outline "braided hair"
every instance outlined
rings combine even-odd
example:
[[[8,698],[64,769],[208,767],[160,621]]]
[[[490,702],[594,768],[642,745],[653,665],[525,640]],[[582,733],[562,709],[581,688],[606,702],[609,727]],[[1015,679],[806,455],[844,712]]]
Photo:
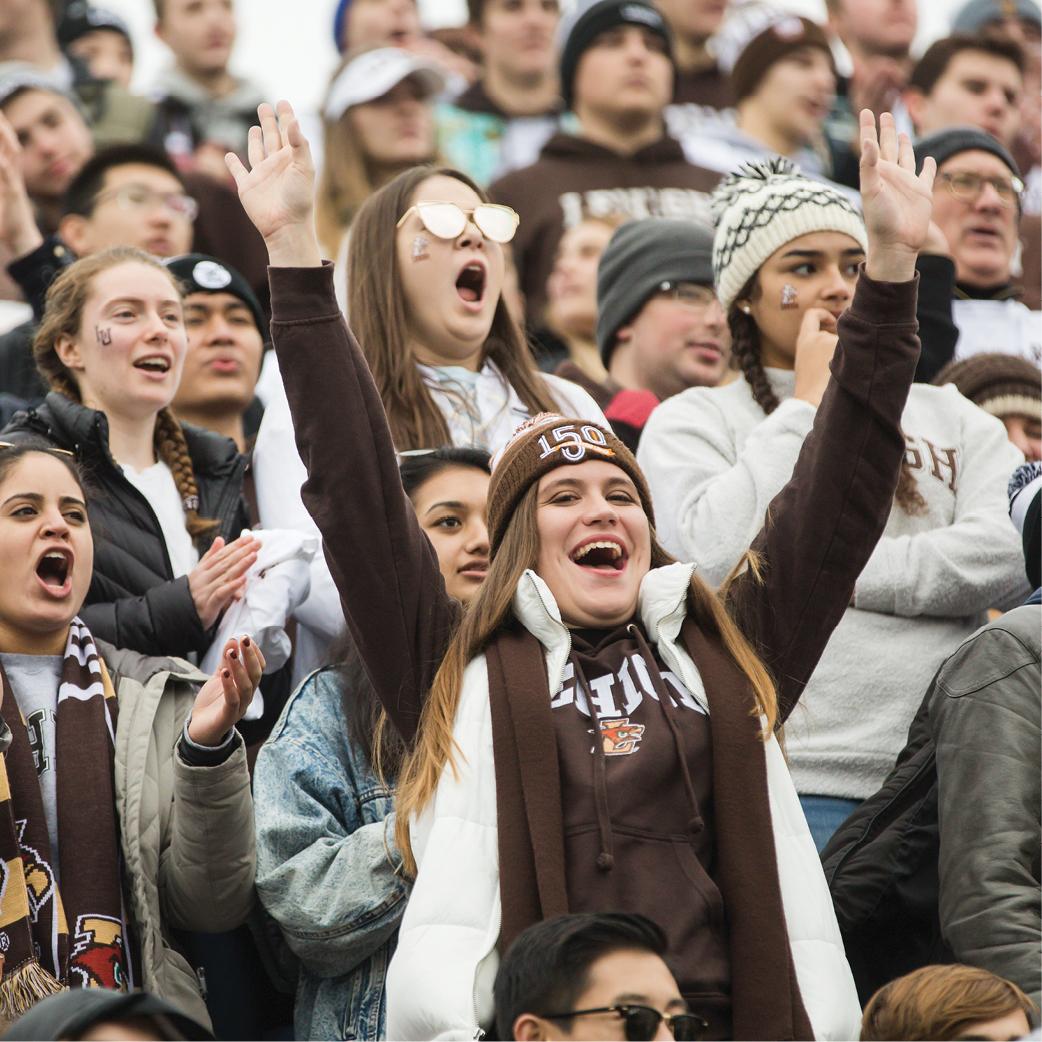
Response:
[[[727,318],[732,341],[732,362],[742,373],[749,387],[753,398],[766,415],[770,415],[781,403],[771,385],[761,359],[759,328],[754,319],[739,308],[736,303],[731,306]],[[922,514],[928,508],[906,458],[902,462],[899,478],[894,498],[898,506],[911,516]],[[760,288],[755,275],[747,281],[737,295],[736,301],[754,299]]]
[[[181,297],[181,288],[168,270],[157,260],[143,251],[130,247],[115,247],[76,261],[59,275],[48,289],[44,314],[33,341],[33,355],[38,369],[51,390],[82,404],[81,389],[74,375],[61,360],[55,347],[60,336],[75,338],[79,335],[83,311],[95,278],[103,272],[119,265],[131,263],[143,264],[164,273]],[[219,521],[201,516],[199,512],[199,489],[183,429],[167,407],[157,413],[153,441],[156,457],[169,467],[183,506],[187,530],[200,551],[219,527]]]

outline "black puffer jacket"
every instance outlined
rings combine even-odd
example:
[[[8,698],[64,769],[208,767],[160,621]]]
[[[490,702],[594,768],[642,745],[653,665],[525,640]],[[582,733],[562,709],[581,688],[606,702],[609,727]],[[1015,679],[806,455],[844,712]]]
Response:
[[[96,637],[142,654],[182,656],[206,652],[213,634],[204,630],[193,603],[186,576],[174,579],[161,525],[147,500],[125,477],[109,450],[107,417],[52,391],[38,408],[17,414],[2,435],[15,442],[20,434],[44,436],[58,447],[74,451],[90,487],[90,520],[95,542],[94,575],[81,616]],[[229,439],[188,425],[183,426],[198,485],[201,516],[220,520],[219,534],[232,541],[249,522],[242,493],[246,462]]]

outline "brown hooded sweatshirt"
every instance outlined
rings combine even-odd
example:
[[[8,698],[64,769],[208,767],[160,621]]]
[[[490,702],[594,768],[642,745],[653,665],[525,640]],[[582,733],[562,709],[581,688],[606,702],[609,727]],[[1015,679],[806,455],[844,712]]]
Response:
[[[609,777],[607,758],[591,757],[587,722],[568,712],[566,692],[549,692],[542,646],[517,624],[502,628],[486,650],[496,776],[500,887],[502,900],[501,951],[527,926],[541,919],[581,908],[643,908],[657,900],[656,917],[697,904],[687,938],[679,938],[682,977],[694,951],[706,952],[714,978],[703,983],[725,1001],[711,1018],[713,1036],[740,1039],[811,1039],[813,1035],[797,983],[782,905],[763,752],[750,686],[712,629],[698,626],[689,615],[680,637],[704,681],[709,717],[662,698],[662,669],[648,670],[658,704],[646,697],[639,709],[650,748],[667,749],[684,791],[636,754]],[[325,552],[353,637],[372,685],[407,742],[415,740],[421,708],[458,618],[458,606],[448,598],[435,556],[401,487],[394,447],[369,370],[336,305],[330,266],[304,269],[271,269],[273,333],[300,454],[309,474],[302,495],[323,536]],[[846,605],[890,512],[904,449],[900,420],[918,356],[915,316],[917,283],[875,283],[862,273],[851,307],[841,320],[831,379],[789,483],[769,507],[769,522],[753,543],[763,565],[762,582],[746,572],[728,591],[728,610],[776,680],[780,721],[792,711]],[[592,644],[578,633],[576,658],[591,692],[604,673],[618,674],[639,636],[628,630]],[[639,804],[671,803],[656,819],[661,833],[686,837],[671,861],[632,855],[623,846],[640,815]],[[601,741],[634,742],[637,733],[621,724]],[[596,787],[587,780],[603,766],[607,783]],[[713,886],[720,895],[722,914],[714,909]],[[668,887],[676,905],[660,903]]]
[[[546,282],[552,270],[558,243],[564,231],[590,216],[622,215],[632,219],[660,216],[698,220],[710,227],[709,194],[720,179],[718,174],[688,163],[679,142],[667,135],[627,157],[576,135],[558,133],[547,142],[535,164],[507,174],[491,185],[489,192],[494,201],[513,207],[522,218],[511,247],[525,301],[528,325],[534,329],[542,325]]]

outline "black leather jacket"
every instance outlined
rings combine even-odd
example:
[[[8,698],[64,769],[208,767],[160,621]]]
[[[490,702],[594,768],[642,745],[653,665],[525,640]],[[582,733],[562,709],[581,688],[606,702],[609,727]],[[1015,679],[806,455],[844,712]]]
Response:
[[[89,513],[95,548],[93,577],[81,615],[95,636],[119,647],[150,655],[184,656],[205,653],[213,634],[203,629],[191,596],[186,575],[175,579],[159,521],[147,500],[126,478],[109,450],[107,417],[52,391],[38,408],[16,414],[2,436],[16,442],[19,435],[35,434],[75,453],[88,484]],[[219,520],[219,534],[230,541],[249,523],[242,491],[246,462],[230,440],[211,432],[185,425],[184,430],[199,489],[201,516]]]

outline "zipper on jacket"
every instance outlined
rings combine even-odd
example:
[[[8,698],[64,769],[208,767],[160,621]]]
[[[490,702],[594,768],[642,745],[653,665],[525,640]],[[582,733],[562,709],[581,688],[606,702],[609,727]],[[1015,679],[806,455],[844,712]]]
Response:
[[[486,1032],[481,1028],[477,1008],[476,988],[478,971],[481,965],[495,949],[501,929],[502,911],[500,907],[495,920],[493,945],[485,953],[475,966],[475,980],[472,986],[472,1006],[473,1020],[476,1030],[472,1038],[478,1040],[486,1038]]]

